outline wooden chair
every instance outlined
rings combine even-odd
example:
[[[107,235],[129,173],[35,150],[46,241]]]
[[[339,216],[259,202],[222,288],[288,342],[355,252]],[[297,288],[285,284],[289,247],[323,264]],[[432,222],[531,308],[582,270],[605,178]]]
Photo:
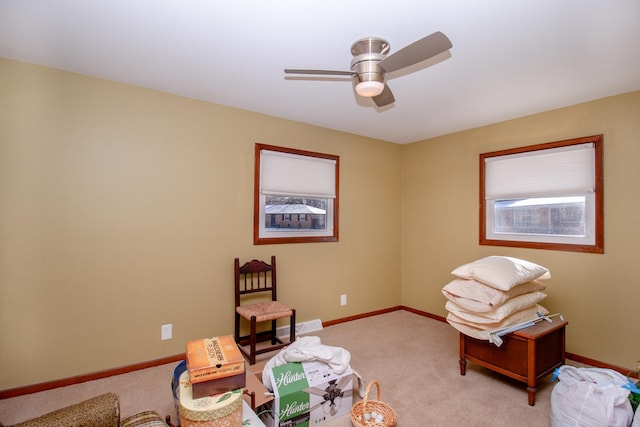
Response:
[[[278,350],[295,341],[295,310],[284,305],[277,301],[276,257],[272,255],[270,264],[255,259],[246,263],[241,266],[238,257],[234,260],[235,282],[235,340],[241,351],[249,360],[250,365],[255,364],[256,355]],[[276,325],[277,319],[290,317],[290,327],[289,342],[285,342],[276,336]],[[249,335],[240,336],[241,318],[246,319],[249,323],[250,331]],[[258,332],[257,323],[271,321],[270,329]],[[270,344],[264,345],[257,349],[257,343],[262,343],[270,340]],[[249,346],[248,352],[242,347]]]

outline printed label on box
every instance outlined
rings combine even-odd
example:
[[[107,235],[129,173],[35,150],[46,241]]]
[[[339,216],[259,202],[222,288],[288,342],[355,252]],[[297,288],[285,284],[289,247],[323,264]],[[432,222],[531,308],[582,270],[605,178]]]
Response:
[[[275,398],[272,404],[272,412],[265,417],[265,424],[271,427],[315,426],[323,422],[347,414],[351,408],[353,397],[353,372],[349,366],[341,375],[335,373],[328,364],[321,362],[314,362],[290,363],[273,368],[269,374],[273,385]]]

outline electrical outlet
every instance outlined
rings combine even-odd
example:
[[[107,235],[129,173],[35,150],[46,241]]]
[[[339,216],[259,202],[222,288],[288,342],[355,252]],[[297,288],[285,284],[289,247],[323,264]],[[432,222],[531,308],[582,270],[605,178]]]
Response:
[[[161,340],[167,340],[172,338],[172,324],[166,324],[161,326]]]
[[[342,294],[340,298],[340,304],[343,306],[347,305],[347,296],[346,294]]]

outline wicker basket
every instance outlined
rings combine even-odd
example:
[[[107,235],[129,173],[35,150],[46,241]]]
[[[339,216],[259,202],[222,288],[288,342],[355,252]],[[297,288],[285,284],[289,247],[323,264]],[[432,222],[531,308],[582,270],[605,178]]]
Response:
[[[379,383],[376,381],[372,381],[367,386],[363,400],[354,404],[351,410],[351,420],[354,427],[394,427],[396,424],[396,412],[388,405],[381,401],[381,391]],[[369,394],[373,385],[377,387],[378,400],[369,400]],[[371,414],[374,413],[382,415],[382,421],[377,421],[372,418],[366,420],[365,414]]]

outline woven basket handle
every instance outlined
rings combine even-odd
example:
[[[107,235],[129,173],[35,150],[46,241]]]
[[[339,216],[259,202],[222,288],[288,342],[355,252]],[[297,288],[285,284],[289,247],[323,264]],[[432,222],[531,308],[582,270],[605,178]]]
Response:
[[[377,386],[377,396],[378,396],[377,400],[381,401],[381,390],[380,385],[377,381],[373,380],[367,385],[363,399],[363,407],[366,407],[366,404],[369,399],[369,394],[373,385]]]

